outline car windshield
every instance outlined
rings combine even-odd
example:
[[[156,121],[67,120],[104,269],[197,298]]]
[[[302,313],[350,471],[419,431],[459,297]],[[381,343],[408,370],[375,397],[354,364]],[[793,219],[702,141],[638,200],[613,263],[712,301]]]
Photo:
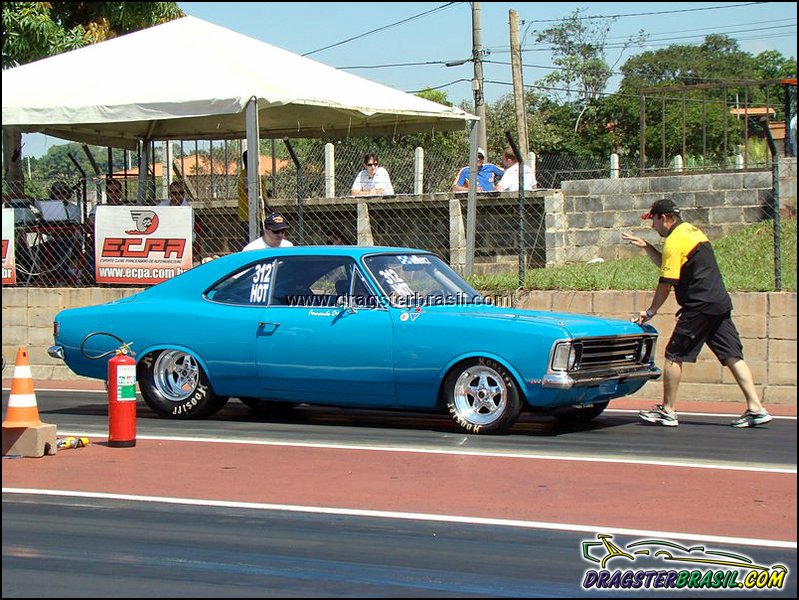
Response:
[[[442,260],[434,254],[383,254],[364,257],[364,262],[374,280],[391,303],[396,307],[429,305],[454,304],[471,304],[484,302],[482,296],[465,281]]]

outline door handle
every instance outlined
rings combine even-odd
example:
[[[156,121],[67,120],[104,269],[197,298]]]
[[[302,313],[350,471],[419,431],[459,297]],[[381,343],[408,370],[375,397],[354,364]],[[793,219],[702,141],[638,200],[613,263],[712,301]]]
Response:
[[[258,322],[258,328],[259,332],[263,332],[265,334],[269,335],[275,332],[280,325],[280,323],[271,322],[263,321]]]

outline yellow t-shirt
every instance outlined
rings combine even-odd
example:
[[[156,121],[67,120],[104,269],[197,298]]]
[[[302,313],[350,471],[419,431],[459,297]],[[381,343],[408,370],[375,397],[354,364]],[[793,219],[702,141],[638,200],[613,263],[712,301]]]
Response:
[[[659,281],[674,286],[677,303],[685,309],[700,311],[710,314],[721,314],[732,310],[732,302],[727,292],[710,243],[705,234],[698,228],[686,222],[680,222],[671,229],[664,242]]]
[[[249,222],[249,205],[247,179],[247,169],[241,169],[238,174],[237,179],[238,211],[238,218],[240,222]],[[263,182],[261,179],[260,184],[261,199],[264,197],[263,190]]]

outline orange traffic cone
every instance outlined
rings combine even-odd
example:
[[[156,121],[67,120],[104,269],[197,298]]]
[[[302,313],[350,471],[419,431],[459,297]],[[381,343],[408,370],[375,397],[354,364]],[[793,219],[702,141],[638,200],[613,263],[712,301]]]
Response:
[[[19,428],[36,427],[43,424],[39,416],[31,371],[27,351],[24,347],[20,347],[17,353],[16,361],[6,415],[6,419],[2,424],[2,428]]]

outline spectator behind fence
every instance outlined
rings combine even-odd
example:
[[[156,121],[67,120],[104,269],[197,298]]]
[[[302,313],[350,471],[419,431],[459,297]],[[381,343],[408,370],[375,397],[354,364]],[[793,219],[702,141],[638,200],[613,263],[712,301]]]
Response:
[[[169,198],[162,200],[159,204],[159,206],[189,206],[188,200],[185,198],[185,194],[183,184],[176,180],[169,185]]]
[[[795,113],[790,120],[789,131],[789,140],[791,152],[791,156],[796,157],[797,155],[797,116]]]
[[[499,182],[495,187],[495,191],[519,191],[519,163],[511,147],[506,147],[502,157],[505,168],[504,174]],[[526,163],[523,170],[524,178],[524,189],[527,191],[533,190],[537,188],[537,182],[532,170]]]
[[[112,206],[117,206],[125,204],[124,203],[122,183],[118,179],[110,178],[106,178],[106,200],[105,205]],[[93,224],[96,216],[97,207],[100,205],[96,204],[93,208],[89,216],[89,225]]]
[[[69,225],[60,224],[51,231],[48,231],[46,244],[50,246],[50,252],[54,255],[67,257],[64,263],[67,271],[54,275],[66,284],[76,284],[80,278],[81,266],[84,259],[81,249],[80,210],[77,204],[71,201],[73,191],[67,184],[61,181],[55,181],[50,188],[50,196],[51,200],[63,205],[63,216],[59,205],[55,215],[50,217],[42,211],[46,221],[53,223],[61,221]]]
[[[250,241],[249,230],[249,202],[247,172],[247,151],[242,152],[242,166],[237,176],[238,213],[238,218],[242,235],[242,243],[246,245]],[[259,176],[259,214],[258,223],[263,223],[263,199],[270,196],[264,194],[263,182]]]
[[[65,183],[61,181],[57,181],[50,187],[50,196],[51,200],[56,200],[62,202],[64,207],[64,220],[76,223],[80,223],[80,209],[76,203],[71,202],[72,194],[72,189]]]
[[[185,189],[182,182],[175,181],[169,184],[169,197],[158,204],[160,206],[183,207],[189,207],[190,205],[185,195]],[[198,262],[202,259],[203,249],[202,245],[203,233],[203,226],[201,221],[195,214],[192,231],[193,255],[194,262]]]
[[[245,246],[242,251],[258,250],[270,248],[287,247],[293,246],[292,242],[284,239],[290,228],[284,216],[280,213],[272,212],[267,217],[263,235]]]
[[[482,148],[478,148],[477,155],[477,172],[478,192],[487,192],[494,191],[496,181],[503,176],[504,172],[500,167],[491,163],[485,163],[485,152]],[[460,170],[453,183],[451,191],[458,192],[468,191],[470,183],[470,167],[467,165]]]
[[[351,195],[356,196],[373,196],[394,195],[394,190],[387,170],[379,165],[378,157],[375,152],[365,154],[364,163],[364,167],[357,175],[351,189]]]
[[[95,204],[87,218],[86,228],[87,244],[87,254],[86,269],[90,282],[95,275],[95,228],[96,214],[99,204]],[[105,205],[110,206],[120,206],[124,204],[122,183],[118,179],[110,178],[106,178],[106,200]]]

